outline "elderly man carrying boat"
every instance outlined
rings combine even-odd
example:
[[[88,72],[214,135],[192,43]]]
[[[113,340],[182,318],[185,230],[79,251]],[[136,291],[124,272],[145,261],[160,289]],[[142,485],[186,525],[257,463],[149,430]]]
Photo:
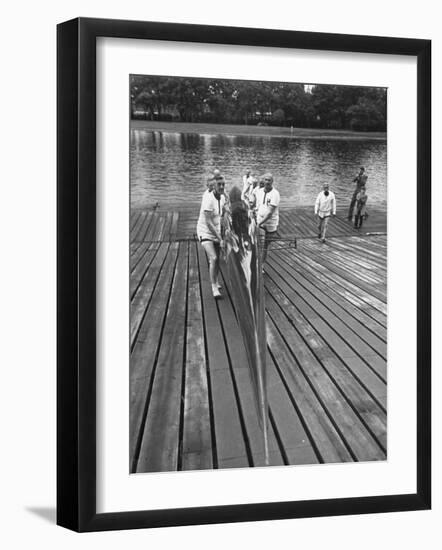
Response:
[[[318,237],[324,244],[329,219],[331,215],[336,216],[336,201],[334,193],[329,190],[329,184],[323,184],[323,190],[318,195],[315,202],[315,214],[318,219]]]
[[[257,223],[259,228],[265,231],[265,236],[262,259],[263,264],[265,262],[269,245],[271,241],[275,239],[278,235],[277,231],[279,223],[279,212],[280,194],[273,186],[273,175],[267,172],[263,177],[264,185],[263,187],[256,188],[252,196],[255,203],[255,209],[257,213]]]
[[[209,263],[209,274],[212,287],[213,296],[216,298],[221,298],[219,278],[219,264],[221,237],[221,217],[226,200],[224,193],[225,183],[223,177],[214,177],[213,186],[209,186],[207,190],[203,194],[198,222],[197,223],[197,235],[206,253]]]

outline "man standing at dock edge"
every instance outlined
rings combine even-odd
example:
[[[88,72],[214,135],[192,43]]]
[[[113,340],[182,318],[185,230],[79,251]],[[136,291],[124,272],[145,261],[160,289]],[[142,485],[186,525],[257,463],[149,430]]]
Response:
[[[322,240],[323,243],[325,243],[326,232],[330,215],[336,216],[336,201],[334,193],[329,190],[329,184],[325,183],[323,186],[323,190],[318,195],[315,202],[315,214],[318,218],[318,238]]]
[[[348,220],[352,222],[354,209],[356,202],[358,193],[360,192],[362,187],[366,187],[368,176],[365,172],[365,168],[361,165],[359,173],[353,181],[353,183],[356,183],[356,187],[353,193],[349,209],[348,216]]]

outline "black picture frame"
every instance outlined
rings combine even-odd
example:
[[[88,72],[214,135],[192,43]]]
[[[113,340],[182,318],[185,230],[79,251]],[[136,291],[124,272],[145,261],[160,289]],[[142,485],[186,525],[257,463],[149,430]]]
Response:
[[[78,532],[293,518],[419,510],[429,509],[431,505],[431,296],[430,292],[431,210],[431,40],[348,35],[148,22],[79,18],[57,25],[58,58],[57,63],[57,140],[58,178],[57,302],[58,344],[57,361],[57,524]],[[108,513],[96,513],[96,292],[96,170],[96,41],[97,37],[106,37],[291,48],[331,51],[404,55],[417,57],[417,358],[417,450],[416,493],[367,497],[234,505]]]

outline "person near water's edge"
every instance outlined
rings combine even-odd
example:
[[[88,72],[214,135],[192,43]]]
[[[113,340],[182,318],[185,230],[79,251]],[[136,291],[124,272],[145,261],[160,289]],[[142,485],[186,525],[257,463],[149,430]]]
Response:
[[[207,190],[203,194],[199,216],[197,224],[197,235],[206,253],[209,263],[209,273],[213,295],[216,299],[221,297],[219,277],[219,264],[221,240],[221,218],[226,200],[224,194],[225,182],[221,174],[216,174]]]
[[[326,232],[330,216],[336,216],[336,201],[334,193],[329,190],[329,184],[323,184],[323,190],[318,195],[316,199],[314,212],[318,219],[318,238],[322,240],[323,243],[325,243]]]
[[[270,242],[278,236],[277,230],[279,223],[279,212],[280,194],[273,186],[273,175],[267,172],[263,177],[264,187],[257,187],[252,195],[257,216],[257,223],[259,228],[265,231],[265,235],[262,259],[263,265],[266,259],[267,252]]]
[[[363,186],[357,195],[356,200],[356,211],[354,225],[355,228],[360,229],[362,226],[363,220],[366,215],[366,205],[368,197],[366,193],[365,186]]]
[[[363,166],[361,166],[359,173],[353,181],[353,183],[356,183],[356,187],[354,191],[352,196],[348,214],[348,220],[352,222],[354,209],[356,202],[356,198],[362,187],[366,187],[368,177]]]

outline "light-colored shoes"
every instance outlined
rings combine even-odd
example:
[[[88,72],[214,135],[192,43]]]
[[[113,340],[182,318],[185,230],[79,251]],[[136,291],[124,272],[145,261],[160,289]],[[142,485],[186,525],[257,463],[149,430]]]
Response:
[[[221,293],[217,284],[213,284],[212,287],[212,291],[214,298],[219,299],[217,298],[221,298]]]

